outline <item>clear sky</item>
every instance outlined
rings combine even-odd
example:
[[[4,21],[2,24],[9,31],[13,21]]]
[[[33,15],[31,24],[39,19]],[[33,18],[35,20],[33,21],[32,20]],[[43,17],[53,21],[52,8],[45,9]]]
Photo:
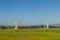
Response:
[[[14,25],[15,21],[18,21],[19,24],[24,25],[36,25],[45,24],[48,20],[49,24],[51,24],[60,23],[60,0],[0,0],[0,25]]]

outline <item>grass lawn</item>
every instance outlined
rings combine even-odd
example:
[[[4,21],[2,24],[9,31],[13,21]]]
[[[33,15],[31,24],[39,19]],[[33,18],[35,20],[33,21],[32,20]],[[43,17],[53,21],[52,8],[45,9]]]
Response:
[[[49,29],[44,29],[39,28],[35,29],[16,29],[18,30],[12,29],[2,29],[4,30],[0,29],[0,40],[60,40],[60,29],[59,28]]]

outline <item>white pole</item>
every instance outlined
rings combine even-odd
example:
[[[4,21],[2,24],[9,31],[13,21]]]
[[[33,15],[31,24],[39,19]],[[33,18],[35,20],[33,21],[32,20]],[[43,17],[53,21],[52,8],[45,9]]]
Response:
[[[16,21],[15,25],[15,29],[17,29],[18,25]]]
[[[49,28],[49,25],[47,21],[47,28]]]

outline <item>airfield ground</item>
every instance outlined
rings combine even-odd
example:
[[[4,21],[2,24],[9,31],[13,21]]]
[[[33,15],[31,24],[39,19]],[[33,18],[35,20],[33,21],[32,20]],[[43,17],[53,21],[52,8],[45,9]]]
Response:
[[[36,28],[38,29],[16,29],[18,30],[12,29],[0,29],[0,40],[60,40],[60,28],[56,28],[48,29]]]

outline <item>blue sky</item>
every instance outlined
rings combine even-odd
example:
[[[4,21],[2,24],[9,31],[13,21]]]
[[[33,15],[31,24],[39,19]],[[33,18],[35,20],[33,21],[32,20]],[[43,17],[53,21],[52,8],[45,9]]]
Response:
[[[60,23],[60,0],[0,0],[0,25],[14,25],[15,21],[18,21],[19,24],[24,25],[36,25],[45,24],[48,20],[49,24],[53,24]]]

